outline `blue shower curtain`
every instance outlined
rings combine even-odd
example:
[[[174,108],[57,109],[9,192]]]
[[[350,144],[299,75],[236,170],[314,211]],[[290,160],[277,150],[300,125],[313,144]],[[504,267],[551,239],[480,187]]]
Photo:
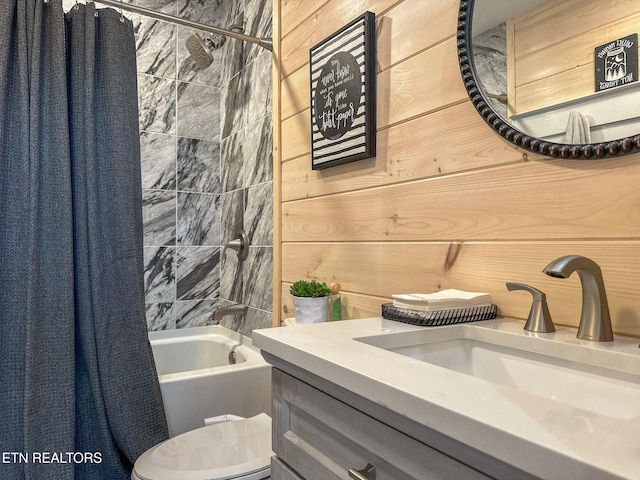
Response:
[[[143,451],[167,438],[167,426],[144,318],[141,199],[135,48],[132,24],[113,9],[95,10],[94,4],[80,5],[65,16],[60,0],[4,0],[0,1],[0,335],[0,477],[4,479],[128,479],[134,461]]]

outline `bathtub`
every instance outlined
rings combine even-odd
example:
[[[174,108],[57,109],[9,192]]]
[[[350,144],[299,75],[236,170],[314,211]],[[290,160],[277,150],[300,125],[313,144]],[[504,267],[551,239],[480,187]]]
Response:
[[[155,361],[170,433],[171,437],[205,425],[203,419],[226,414],[250,417],[263,412],[271,415],[271,366],[265,362],[257,348],[252,346],[251,339],[221,326],[218,325],[152,332],[148,333]],[[229,364],[229,354],[233,351],[236,364]]]

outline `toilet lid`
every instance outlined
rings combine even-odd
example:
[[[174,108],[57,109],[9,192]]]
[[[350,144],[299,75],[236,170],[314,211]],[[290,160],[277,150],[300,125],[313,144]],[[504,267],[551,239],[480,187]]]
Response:
[[[141,480],[218,480],[231,479],[268,468],[272,454],[271,445],[271,418],[263,413],[253,417],[241,420],[219,423],[196,429],[174,437],[149,449],[139,457],[134,466],[134,472]]]

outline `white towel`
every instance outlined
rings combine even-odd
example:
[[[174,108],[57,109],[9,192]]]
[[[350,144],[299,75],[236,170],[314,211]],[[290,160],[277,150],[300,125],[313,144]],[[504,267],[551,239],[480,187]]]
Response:
[[[588,118],[579,112],[575,111],[571,111],[569,114],[564,142],[570,144],[586,144],[591,142],[590,125]]]
[[[491,305],[491,295],[487,293],[460,291],[456,289],[448,289],[428,294],[422,294],[418,293],[410,294],[397,294],[391,295],[394,299],[393,305],[396,307],[419,311],[433,311],[454,309],[459,308],[478,307]]]

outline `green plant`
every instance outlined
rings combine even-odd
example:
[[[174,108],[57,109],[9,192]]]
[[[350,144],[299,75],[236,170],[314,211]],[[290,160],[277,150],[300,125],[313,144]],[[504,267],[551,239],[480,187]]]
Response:
[[[297,297],[323,297],[331,295],[331,292],[326,283],[319,283],[315,280],[308,281],[302,280],[294,282],[290,288],[290,294]]]

